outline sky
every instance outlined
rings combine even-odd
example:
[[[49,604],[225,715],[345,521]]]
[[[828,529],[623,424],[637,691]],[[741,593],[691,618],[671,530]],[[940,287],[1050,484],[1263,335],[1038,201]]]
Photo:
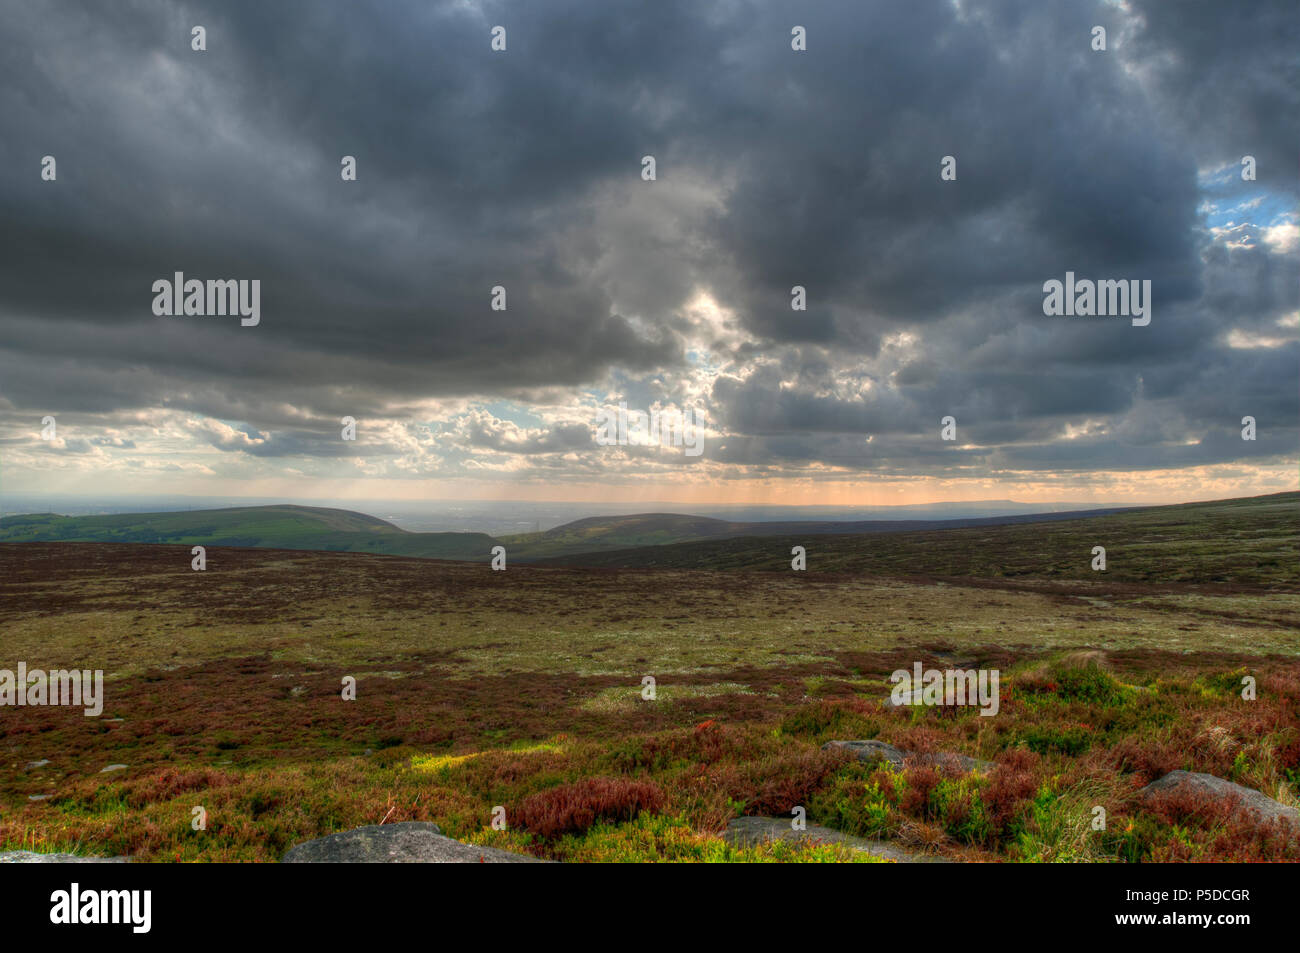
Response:
[[[1278,2],[677,2],[18,2],[0,3],[0,493],[208,495],[310,499],[662,501],[688,504],[879,505],[986,499],[1169,502],[1296,490],[1300,479],[1300,21],[1293,0]],[[1077,278],[1150,282],[1150,320],[1044,314],[1044,282]],[[225,314],[156,315],[154,282],[174,276],[260,283],[258,323]],[[610,444],[601,412],[619,407],[699,422],[693,454],[672,437]]]

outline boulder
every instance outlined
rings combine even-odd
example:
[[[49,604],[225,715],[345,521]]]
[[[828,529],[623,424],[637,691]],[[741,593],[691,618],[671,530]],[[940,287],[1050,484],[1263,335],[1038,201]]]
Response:
[[[1165,795],[1174,793],[1199,799],[1236,803],[1238,813],[1246,815],[1257,823],[1265,823],[1275,820],[1287,822],[1300,831],[1300,810],[1286,805],[1255,790],[1209,774],[1174,770],[1137,792],[1140,799],[1145,805]]]
[[[985,773],[991,770],[994,766],[992,762],[953,752],[933,752],[929,753],[911,753],[906,756],[909,762],[918,765],[932,766],[951,771],[962,772],[976,772]]]
[[[823,750],[848,752],[857,760],[866,762],[887,761],[896,769],[901,769],[905,756],[904,752],[889,744],[876,740],[832,740],[823,745]]]
[[[404,822],[391,824],[365,826],[302,843],[289,850],[282,858],[283,863],[520,863],[541,862],[536,858],[495,848],[466,844],[443,835],[437,825],[429,822]]]
[[[781,840],[811,846],[815,844],[836,843],[848,848],[900,863],[951,863],[947,858],[911,853],[884,841],[854,836],[816,825],[808,825],[801,831],[792,829],[790,818],[736,817],[728,825],[724,838],[729,844],[738,847],[754,846],[766,841]]]
[[[23,850],[0,852],[0,863],[130,863],[130,857],[112,857],[82,856],[66,853],[40,853]]]
[[[858,760],[866,762],[883,761],[888,763],[896,770],[900,770],[907,764],[931,766],[955,771],[968,772],[972,771],[987,772],[995,766],[991,762],[952,752],[907,752],[879,740],[833,740],[823,745],[823,750],[837,750],[849,752]]]

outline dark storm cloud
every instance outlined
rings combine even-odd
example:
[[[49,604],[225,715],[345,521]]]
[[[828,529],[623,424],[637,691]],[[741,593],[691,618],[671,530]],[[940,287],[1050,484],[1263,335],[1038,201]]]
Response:
[[[594,177],[611,173],[617,144],[582,125],[623,111],[610,88],[586,105],[564,93],[574,79],[557,75],[534,91],[524,63],[486,60],[486,27],[464,13],[427,14],[396,8],[328,14],[311,4],[191,7],[189,15],[138,6],[121,22],[113,9],[17,12],[12,46],[35,40],[39,54],[7,56],[6,84],[24,90],[9,118],[28,127],[6,141],[6,164],[19,169],[48,152],[60,160],[58,187],[22,175],[6,188],[6,310],[11,316],[101,321],[116,332],[97,343],[98,359],[136,358],[149,322],[150,283],[179,269],[191,277],[259,277],[267,320],[256,338],[239,338],[205,319],[184,330],[190,349],[169,341],[168,356],[149,362],[168,372],[277,378],[324,385],[340,382],[316,356],[361,357],[375,362],[355,383],[417,394],[482,391],[533,384],[579,382],[613,361],[633,368],[673,362],[677,343],[663,334],[639,334],[610,310],[606,294],[583,279],[584,249],[562,244],[555,233],[581,226],[581,202]],[[189,24],[202,22],[210,32],[207,54],[188,50]],[[361,174],[353,187],[339,182],[339,158],[355,154]],[[509,311],[490,311],[489,290],[500,283],[511,292]],[[631,148],[617,158],[634,182],[639,152]],[[280,349],[275,365],[255,374],[259,352]],[[141,84],[169,78],[177,88],[145,89]]]
[[[863,468],[947,466],[957,451],[932,444],[940,416],[954,414],[986,465],[1062,468],[1091,452],[1101,466],[1178,465],[1294,451],[1298,345],[1234,349],[1223,342],[1230,327],[1265,336],[1297,306],[1295,252],[1204,238],[1199,171],[1254,153],[1262,162],[1260,186],[1293,195],[1297,131],[1296,18],[1293,3],[1134,3],[1135,18],[1106,3],[816,3],[490,4],[143,3],[6,5],[0,47],[0,394],[14,411],[98,414],[162,407],[247,423],[266,439],[213,436],[214,445],[259,456],[341,456],[333,431],[339,412],[374,418],[433,396],[503,397],[531,388],[597,385],[609,373],[645,404],[692,372],[684,307],[699,287],[735,313],[742,337],[711,391],[710,416],[734,434],[705,457],[748,464],[858,461]],[[1071,269],[1082,276],[1150,278],[1156,297],[1152,325],[1045,318],[1040,284]],[[255,329],[228,318],[156,318],[149,311],[151,282],[179,270],[189,277],[261,279],[263,322]],[[589,435],[571,423],[520,435],[479,416],[460,436],[467,447],[535,456],[588,448]],[[878,361],[900,330],[915,335],[914,354],[867,372],[848,395],[841,382],[854,361]],[[1274,429],[1253,448],[1216,440],[1247,412]],[[1057,440],[1066,420],[1111,418],[1116,436]],[[1109,27],[1111,51],[1088,49],[1093,24]],[[790,52],[790,26],[808,27],[809,53]],[[1215,200],[1231,204],[1255,191],[1231,180]],[[509,52],[490,52],[489,27],[508,27]],[[641,155],[657,156],[659,182],[639,180]],[[340,156],[357,156],[358,182],[339,181]],[[58,184],[38,179],[43,154],[58,158]],[[808,288],[809,311],[790,312],[791,286]],[[189,51],[192,25],[207,27],[207,53]],[[488,309],[492,286],[507,287],[508,311]],[[958,181],[939,181],[942,156],[956,156]]]
[[[1133,9],[1146,23],[1128,50],[1134,60],[1151,64],[1166,122],[1178,125],[1195,147],[1198,159],[1208,163],[1238,162],[1243,155],[1252,154],[1260,161],[1260,177],[1269,187],[1295,196],[1300,189],[1295,170],[1296,145],[1300,140],[1300,18],[1295,3],[1285,0],[1240,4],[1195,0],[1172,4],[1156,0],[1129,0]]]

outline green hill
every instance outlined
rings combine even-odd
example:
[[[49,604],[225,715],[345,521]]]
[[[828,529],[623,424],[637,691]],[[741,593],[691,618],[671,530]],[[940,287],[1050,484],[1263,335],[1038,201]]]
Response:
[[[291,505],[94,516],[25,515],[0,518],[0,542],[40,541],[150,543],[359,552],[486,562],[494,545],[505,544],[512,562],[584,567],[790,571],[791,547],[806,547],[809,571],[889,576],[914,575],[1080,579],[1099,578],[1090,568],[1092,547],[1107,548],[1107,577],[1120,581],[1228,583],[1300,589],[1300,492],[1252,498],[1158,507],[938,521],[838,521],[736,522],[676,514],[650,514],[582,519],[544,532],[495,538],[484,533],[412,533],[375,517],[347,510]]]
[[[20,515],[0,519],[0,542],[42,541],[148,543],[362,552],[436,558],[487,560],[497,540],[483,533],[411,533],[381,519],[348,510],[291,505],[276,505],[206,510],[68,517],[51,514]]]
[[[864,535],[817,535],[811,532],[728,538],[560,556],[536,561],[541,565],[631,569],[657,568],[791,572],[791,547],[806,547],[808,571],[883,576],[914,575],[1083,579],[1157,583],[1198,582],[1300,590],[1300,493],[1291,492],[1241,499],[1134,509],[1070,519],[1054,519]],[[1101,545],[1108,551],[1106,575],[1091,570],[1092,548]]]
[[[1044,513],[938,520],[808,521],[763,521],[737,522],[689,515],[656,513],[580,519],[543,532],[520,534],[502,537],[513,559],[529,561],[689,542],[747,537],[810,536],[888,533],[999,525],[1094,516],[1119,511],[1111,508],[1064,513]]]

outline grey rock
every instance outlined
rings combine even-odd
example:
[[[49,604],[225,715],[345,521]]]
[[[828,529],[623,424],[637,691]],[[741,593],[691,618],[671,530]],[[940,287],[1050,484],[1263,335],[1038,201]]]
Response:
[[[38,853],[30,851],[21,850],[0,852],[0,863],[130,863],[130,857],[109,857],[81,856],[65,853]]]
[[[927,753],[907,752],[879,740],[833,740],[823,745],[823,750],[840,750],[849,752],[858,760],[866,762],[883,761],[888,763],[896,770],[903,768],[905,764],[932,766],[950,770],[967,772],[971,771],[986,772],[994,767],[992,762],[952,752],[935,752]]]
[[[932,753],[912,753],[907,756],[910,762],[919,765],[932,766],[952,771],[969,772],[973,771],[983,773],[990,771],[994,766],[993,762],[988,761],[953,752],[934,752]]]
[[[35,761],[29,762],[25,765],[27,770],[38,769],[51,763],[49,759],[42,759]]]
[[[767,841],[780,840],[810,846],[817,844],[836,843],[848,848],[900,863],[952,863],[948,858],[912,853],[884,841],[854,836],[816,825],[808,825],[802,832],[791,828],[791,819],[763,817],[738,817],[729,822],[724,838],[729,844],[739,847],[753,846]]]
[[[1208,774],[1175,770],[1143,788],[1137,794],[1144,804],[1164,794],[1173,793],[1188,794],[1199,799],[1236,802],[1238,812],[1247,815],[1259,824],[1279,820],[1291,824],[1300,832],[1300,810],[1286,805],[1256,790]]]
[[[290,849],[282,859],[282,863],[520,863],[541,862],[536,858],[495,848],[466,844],[443,835],[437,825],[429,822],[404,822],[392,824],[371,825],[305,842]]]
[[[52,796],[48,794],[40,794],[36,795],[29,795],[28,800],[33,802],[42,801],[49,799]]]
[[[100,773],[109,773],[127,769],[129,767],[124,764],[111,764],[103,768]]]
[[[896,768],[902,768],[905,757],[904,751],[879,740],[833,740],[823,745],[823,750],[831,751],[835,750],[848,752],[859,761],[870,762],[882,760],[888,762]]]

